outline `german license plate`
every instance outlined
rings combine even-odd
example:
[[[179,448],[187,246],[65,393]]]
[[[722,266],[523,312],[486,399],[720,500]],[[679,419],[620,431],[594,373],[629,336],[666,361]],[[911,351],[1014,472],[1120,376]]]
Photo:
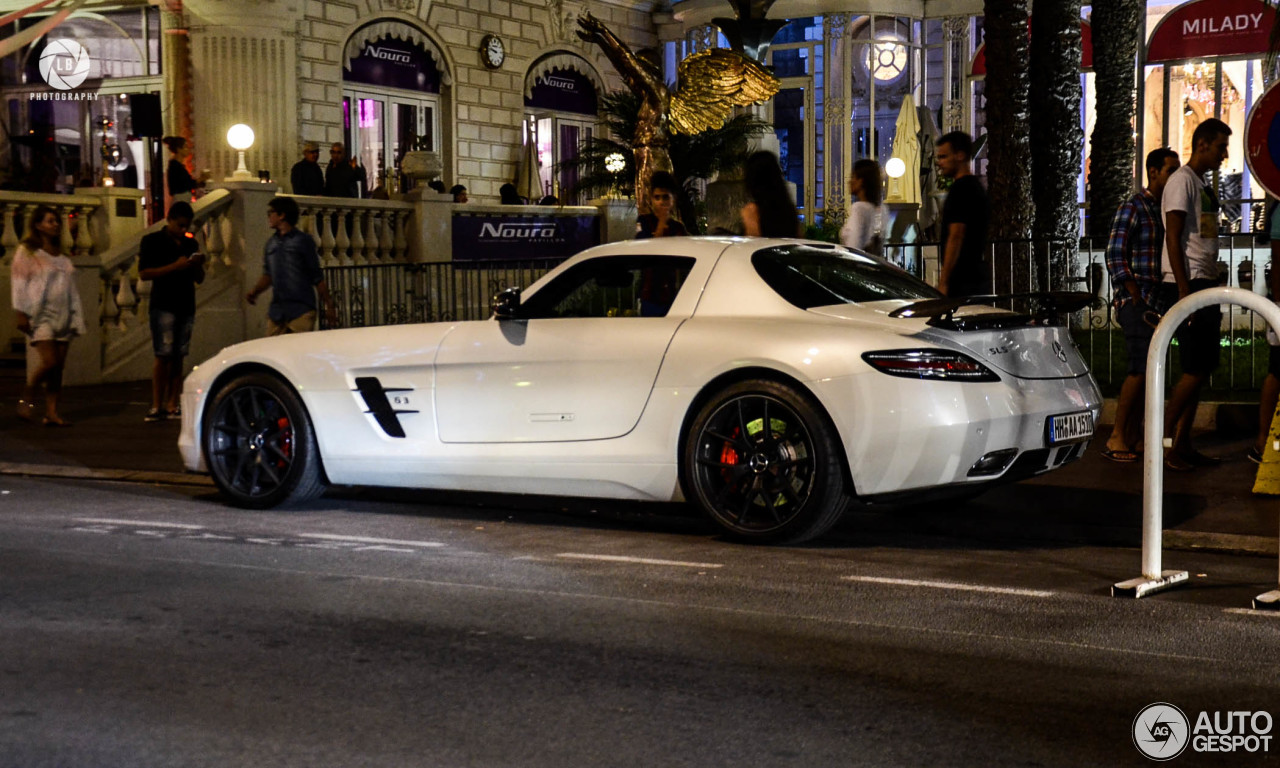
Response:
[[[1050,446],[1089,439],[1094,433],[1093,413],[1084,412],[1052,416],[1047,420],[1047,441]]]

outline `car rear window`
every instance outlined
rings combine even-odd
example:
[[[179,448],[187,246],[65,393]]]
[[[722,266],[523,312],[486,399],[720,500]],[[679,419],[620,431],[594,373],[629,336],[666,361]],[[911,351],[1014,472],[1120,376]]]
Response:
[[[786,245],[759,250],[752,255],[752,263],[760,277],[775,291],[791,304],[803,309],[814,307],[898,299],[918,299],[941,298],[939,292],[914,276],[882,259],[840,249],[808,245]]]

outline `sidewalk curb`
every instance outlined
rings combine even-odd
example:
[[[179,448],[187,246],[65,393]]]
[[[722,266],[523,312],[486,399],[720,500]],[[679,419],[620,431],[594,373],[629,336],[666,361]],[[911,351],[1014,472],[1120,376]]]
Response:
[[[0,475],[20,475],[18,476],[90,480],[209,487],[214,487],[212,479],[204,475],[157,471],[148,471],[117,469],[98,469],[76,466],[35,464],[0,462]]]

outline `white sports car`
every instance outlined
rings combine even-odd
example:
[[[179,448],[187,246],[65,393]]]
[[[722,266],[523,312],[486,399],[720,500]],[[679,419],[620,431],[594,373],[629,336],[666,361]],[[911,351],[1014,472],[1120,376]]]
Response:
[[[313,498],[328,484],[390,486],[694,502],[730,535],[754,541],[797,542],[820,535],[834,524],[853,498],[873,501],[951,493],[970,496],[989,485],[1048,471],[1082,455],[1099,414],[1101,395],[1067,332],[1054,318],[1081,294],[1043,294],[1044,312],[1022,314],[943,299],[934,289],[883,260],[819,242],[732,238],[669,238],[615,243],[590,249],[566,261],[528,288],[498,295],[492,320],[349,329],[260,339],[232,346],[198,367],[185,382],[180,449],[189,470],[208,471],[231,503],[256,509]]]

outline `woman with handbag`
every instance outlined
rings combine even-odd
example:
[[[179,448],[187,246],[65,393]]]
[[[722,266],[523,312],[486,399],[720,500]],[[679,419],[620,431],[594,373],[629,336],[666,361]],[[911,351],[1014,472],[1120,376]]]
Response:
[[[55,210],[48,206],[38,206],[32,213],[26,236],[16,250],[12,266],[12,299],[17,329],[29,338],[38,355],[38,364],[30,371],[17,410],[19,416],[29,421],[35,421],[35,395],[37,389],[43,382],[46,394],[44,424],[48,426],[69,426],[56,411],[63,371],[71,339],[86,332],[82,305],[75,283],[75,269],[68,257],[62,254],[60,240],[61,222]]]

